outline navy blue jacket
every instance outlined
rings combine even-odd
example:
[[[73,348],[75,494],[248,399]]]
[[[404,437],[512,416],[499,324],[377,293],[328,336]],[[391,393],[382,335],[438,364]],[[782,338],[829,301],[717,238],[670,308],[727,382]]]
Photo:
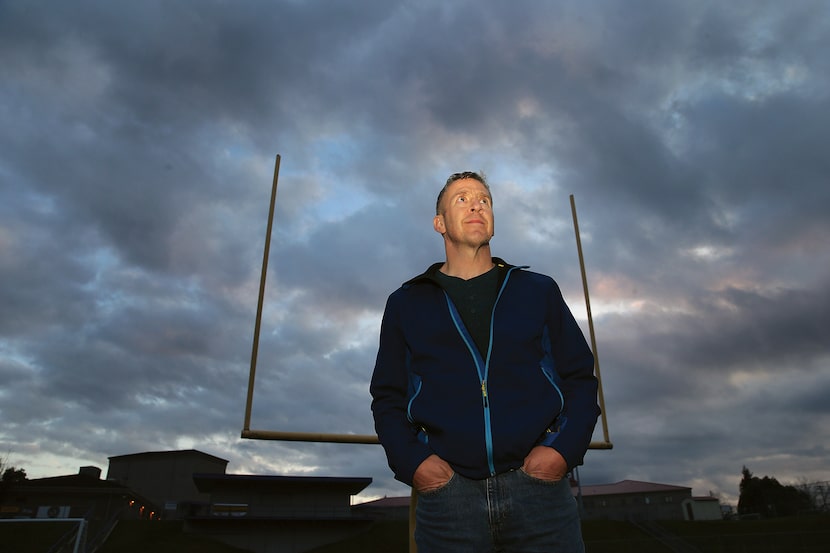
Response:
[[[396,478],[410,486],[418,464],[434,453],[448,462],[455,471],[468,478],[479,479],[520,467],[532,447],[541,444],[555,448],[572,468],[582,463],[599,414],[596,379],[593,373],[593,356],[554,279],[516,267],[494,258],[500,272],[499,292],[490,321],[490,346],[486,356],[482,357],[454,305],[434,276],[441,264],[434,264],[424,273],[412,279],[389,296],[382,321],[379,350],[370,387],[375,428]]]

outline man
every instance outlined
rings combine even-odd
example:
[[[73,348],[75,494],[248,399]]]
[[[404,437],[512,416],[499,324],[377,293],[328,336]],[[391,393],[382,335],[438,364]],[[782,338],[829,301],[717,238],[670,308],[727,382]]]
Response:
[[[381,327],[379,350],[370,388],[375,428],[396,478],[418,491],[415,538],[420,553],[542,552],[579,552],[584,550],[577,508],[565,474],[583,461],[599,412],[592,354],[565,302],[556,283],[549,277],[517,267],[491,256],[490,241],[495,232],[491,192],[483,176],[471,171],[451,175],[439,195],[432,227],[443,236],[446,258],[389,295]]]

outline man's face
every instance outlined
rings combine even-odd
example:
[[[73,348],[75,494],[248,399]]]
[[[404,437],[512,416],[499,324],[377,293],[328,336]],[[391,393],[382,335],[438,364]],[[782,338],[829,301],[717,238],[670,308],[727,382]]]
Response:
[[[463,179],[454,182],[448,187],[442,199],[441,213],[434,218],[434,228],[448,240],[454,243],[475,247],[488,244],[494,233],[494,221],[491,196],[484,184],[474,179]]]

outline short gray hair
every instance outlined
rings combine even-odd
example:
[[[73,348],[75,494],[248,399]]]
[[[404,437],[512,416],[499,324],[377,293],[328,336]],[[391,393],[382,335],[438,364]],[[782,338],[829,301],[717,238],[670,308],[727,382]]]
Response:
[[[436,203],[436,216],[441,214],[440,206],[446,191],[451,184],[459,180],[470,179],[475,180],[483,184],[490,194],[490,188],[482,171],[477,172],[468,171],[454,173],[449,176],[440,192],[439,192]]]

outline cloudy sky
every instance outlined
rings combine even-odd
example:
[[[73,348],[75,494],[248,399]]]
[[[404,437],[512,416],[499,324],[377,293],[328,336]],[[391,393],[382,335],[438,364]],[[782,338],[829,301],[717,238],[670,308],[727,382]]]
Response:
[[[579,217],[613,451],[590,451],[579,474],[587,485],[634,479],[686,486],[736,502],[742,467],[789,483],[830,479],[830,155],[830,13],[825,2],[517,1],[192,2],[18,1],[0,2],[0,450],[8,464],[25,469],[30,478],[74,473],[83,464],[106,468],[109,456],[145,451],[194,448],[228,459],[232,473],[370,476],[375,480],[362,496],[405,495],[409,490],[393,480],[380,447],[240,439],[275,154],[282,155],[251,425],[252,429],[372,434],[368,387],[386,295],[443,255],[440,237],[430,227],[436,193],[450,172],[482,169],[491,180],[497,213],[493,254],[556,277],[587,336],[588,324],[569,201],[574,194]]]

